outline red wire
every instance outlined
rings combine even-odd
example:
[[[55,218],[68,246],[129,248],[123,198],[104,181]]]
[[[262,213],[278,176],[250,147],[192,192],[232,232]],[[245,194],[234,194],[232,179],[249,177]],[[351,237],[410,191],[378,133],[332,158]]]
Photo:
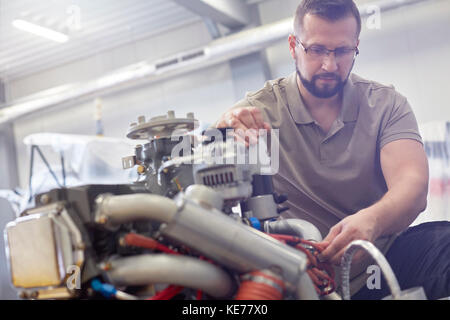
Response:
[[[125,236],[125,243],[130,246],[134,246],[141,247],[149,249],[158,250],[166,253],[173,254],[181,254],[163,245],[154,239],[133,233],[130,233]],[[172,285],[157,293],[152,297],[148,300],[168,300],[184,289],[182,287]],[[203,294],[201,290],[198,290],[196,296],[197,300],[201,300]],[[214,264],[213,261],[202,256],[199,256],[200,260],[204,260]]]
[[[180,286],[171,285],[166,288],[160,291],[153,296],[147,299],[148,300],[169,300],[175,296],[184,289],[184,288]]]
[[[323,250],[323,247],[313,242],[305,240],[295,236],[275,234],[268,234],[272,237],[284,243],[288,242],[293,244],[298,250],[300,250],[306,254],[308,258],[308,269],[307,271],[315,286],[318,294],[324,295],[333,292],[335,289],[334,275],[335,276],[333,267],[327,263],[319,262],[316,256],[318,254]],[[151,238],[133,233],[128,233],[124,239],[126,244],[130,246],[142,247],[148,249],[157,250],[171,254],[181,254],[173,250]],[[166,300],[170,299],[183,290],[183,287],[175,286],[172,285],[154,295],[150,300]],[[315,250],[314,254],[309,250],[303,247],[302,245],[307,245],[313,247]],[[202,292],[198,289],[197,294],[197,300],[201,300],[202,296]],[[214,262],[201,256],[200,259],[212,263]],[[323,269],[326,273],[322,272]]]
[[[281,240],[291,242],[295,242],[297,243],[301,241],[302,239],[298,237],[289,235],[275,234],[268,234],[272,237],[278,240]]]
[[[334,269],[331,264],[320,262],[316,256],[325,249],[323,246],[311,241],[305,240],[295,236],[275,234],[268,234],[278,240],[285,243],[287,242],[292,244],[297,249],[305,253],[308,259],[308,267],[307,272],[314,284],[317,293],[321,295],[326,295],[332,293],[336,287],[334,279],[335,275]],[[310,246],[315,250],[312,252],[304,247],[304,245]]]
[[[155,240],[151,238],[140,235],[133,233],[128,233],[125,237],[124,239],[126,244],[130,246],[142,247],[145,248],[154,250],[158,250],[166,253],[173,254],[181,254],[169,248]]]
[[[215,262],[212,260],[203,256],[199,256],[199,259],[205,261],[206,261],[214,265],[215,265]]]

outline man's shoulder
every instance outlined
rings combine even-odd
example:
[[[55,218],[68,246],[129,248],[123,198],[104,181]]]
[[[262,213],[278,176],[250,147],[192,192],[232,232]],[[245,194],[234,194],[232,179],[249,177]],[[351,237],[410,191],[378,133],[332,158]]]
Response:
[[[373,96],[382,96],[386,97],[387,95],[396,96],[400,94],[395,88],[392,84],[384,84],[373,80],[369,80],[362,77],[356,74],[351,73],[350,79],[354,88],[359,92],[365,94],[369,99]]]
[[[353,96],[356,100],[361,108],[370,112],[375,112],[378,114],[388,113],[397,108],[405,104],[407,100],[405,96],[398,92],[394,86],[385,84],[375,81],[366,79],[353,73],[350,78],[353,90]]]

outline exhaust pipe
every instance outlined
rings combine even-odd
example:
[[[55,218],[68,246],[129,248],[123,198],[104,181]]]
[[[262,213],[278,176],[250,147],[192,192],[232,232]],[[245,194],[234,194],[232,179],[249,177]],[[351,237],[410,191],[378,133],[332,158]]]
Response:
[[[278,271],[286,283],[286,288],[292,292],[296,292],[299,281],[302,281],[302,297],[318,299],[313,283],[306,273],[307,259],[305,254],[251,227],[237,221],[215,209],[205,208],[187,199],[181,193],[176,201],[156,195],[144,194],[112,196],[106,195],[99,199],[97,212],[98,222],[102,222],[112,227],[116,224],[135,221],[137,212],[149,212],[144,215],[139,214],[139,218],[144,218],[164,223],[159,227],[162,235],[187,246],[218,262],[227,267],[242,273],[246,273],[256,270],[269,269]],[[159,199],[165,204],[162,206],[148,206],[150,196],[155,203]],[[189,187],[198,189],[202,188],[211,189],[200,185],[194,185]],[[118,203],[126,210],[119,209],[111,205]],[[174,215],[173,211],[175,202],[178,209]]]

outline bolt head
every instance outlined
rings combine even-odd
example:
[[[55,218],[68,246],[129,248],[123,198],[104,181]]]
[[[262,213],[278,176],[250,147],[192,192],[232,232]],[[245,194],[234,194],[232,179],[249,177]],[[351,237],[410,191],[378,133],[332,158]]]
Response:
[[[39,200],[41,204],[45,205],[50,203],[51,199],[49,195],[47,194],[43,194],[40,198]]]
[[[145,166],[139,165],[137,168],[138,175],[139,174],[143,174],[147,171],[146,170]]]
[[[106,271],[110,270],[112,266],[110,262],[105,262],[100,264],[100,268],[104,271]]]
[[[108,220],[106,216],[103,215],[101,216],[97,219],[97,223],[104,224],[106,224],[107,220]]]

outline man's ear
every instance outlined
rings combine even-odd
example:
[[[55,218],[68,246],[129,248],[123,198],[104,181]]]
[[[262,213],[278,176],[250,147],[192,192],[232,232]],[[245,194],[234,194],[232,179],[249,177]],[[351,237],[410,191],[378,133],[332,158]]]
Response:
[[[289,45],[289,49],[292,57],[295,61],[296,45],[296,37],[294,35],[290,34],[288,39]]]

